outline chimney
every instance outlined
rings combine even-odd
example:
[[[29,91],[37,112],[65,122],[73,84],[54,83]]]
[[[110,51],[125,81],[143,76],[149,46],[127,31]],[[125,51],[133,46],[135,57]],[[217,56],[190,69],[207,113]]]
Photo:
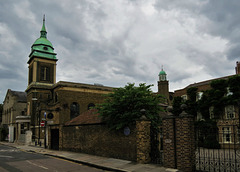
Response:
[[[236,70],[236,74],[240,74],[240,64],[237,60],[235,70]]]

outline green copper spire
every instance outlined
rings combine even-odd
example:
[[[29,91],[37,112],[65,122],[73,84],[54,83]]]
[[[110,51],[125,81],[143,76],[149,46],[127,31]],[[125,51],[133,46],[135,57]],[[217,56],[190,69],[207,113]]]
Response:
[[[43,23],[42,28],[40,32],[40,36],[33,44],[31,48],[31,52],[29,56],[30,57],[30,61],[33,57],[37,57],[50,59],[57,60],[56,57],[56,53],[54,53],[54,49],[52,44],[47,38],[47,33],[45,25],[45,14],[43,17]]]
[[[45,26],[45,14],[43,17],[43,23],[42,28],[40,32],[41,36],[39,37],[46,38],[47,38],[47,32]]]

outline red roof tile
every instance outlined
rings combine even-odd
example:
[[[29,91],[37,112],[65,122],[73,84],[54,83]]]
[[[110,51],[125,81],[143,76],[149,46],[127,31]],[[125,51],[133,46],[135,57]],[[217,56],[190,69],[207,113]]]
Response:
[[[97,124],[102,122],[101,116],[100,118],[99,115],[100,115],[99,112],[98,114],[96,109],[93,109],[86,111],[81,114],[80,115],[65,123],[65,125],[74,125],[89,124]]]

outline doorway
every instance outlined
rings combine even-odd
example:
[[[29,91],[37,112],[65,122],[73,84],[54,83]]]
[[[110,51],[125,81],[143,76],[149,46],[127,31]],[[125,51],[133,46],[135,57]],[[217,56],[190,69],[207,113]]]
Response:
[[[59,129],[51,129],[51,149],[55,150],[59,150]]]

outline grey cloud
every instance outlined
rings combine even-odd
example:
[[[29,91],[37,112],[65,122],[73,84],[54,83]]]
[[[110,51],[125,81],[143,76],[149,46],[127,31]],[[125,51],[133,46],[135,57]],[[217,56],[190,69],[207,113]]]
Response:
[[[177,0],[169,1],[168,0],[156,1],[154,7],[157,13],[149,13],[152,15],[146,15],[141,11],[141,7],[145,7],[145,1],[129,1],[127,4],[120,1],[109,1],[110,5],[104,0],[90,2],[89,0],[77,1],[54,0],[48,1],[44,0],[40,1],[27,1],[9,0],[11,1],[0,1],[0,23],[6,24],[15,37],[17,41],[11,45],[7,45],[9,50],[1,50],[6,55],[1,55],[1,62],[5,68],[0,71],[4,75],[0,81],[2,84],[4,82],[1,98],[5,95],[5,91],[9,88],[17,90],[25,90],[27,83],[27,64],[28,56],[32,44],[39,36],[42,23],[42,16],[46,13],[46,25],[48,33],[48,38],[53,44],[59,60],[57,68],[58,80],[62,78],[67,78],[72,81],[91,83],[97,82],[110,86],[123,86],[128,82],[144,82],[156,84],[158,78],[157,74],[161,70],[160,66],[163,64],[167,67],[167,72],[170,83],[183,83],[182,80],[198,80],[198,76],[191,73],[180,66],[182,59],[187,61],[191,64],[202,67],[199,71],[205,76],[223,76],[232,68],[234,68],[235,62],[239,55],[240,46],[239,25],[239,2],[236,0],[228,1],[218,0],[185,0],[181,1]],[[228,41],[227,50],[213,52],[206,49],[200,49],[193,40],[196,35],[200,37],[205,34],[209,34],[213,37],[220,37]],[[195,27],[189,27],[187,22],[184,29],[180,28],[183,34],[169,33],[169,27],[180,26],[186,19],[181,17],[186,14],[195,25],[197,30],[191,30]],[[33,16],[19,17],[13,9],[14,4],[24,11],[28,12]],[[166,12],[177,16],[165,21],[170,23],[166,23],[159,21],[163,18],[161,12]],[[163,36],[155,37],[157,31],[161,34],[165,34],[170,36],[170,39]],[[20,6],[21,2],[28,2],[30,6],[28,8]],[[112,6],[116,6],[119,11],[110,10]],[[178,32],[178,28],[173,28],[172,32]],[[172,24],[173,20],[177,20],[177,25]],[[194,32],[186,39],[183,37]],[[4,77],[4,76],[9,75],[11,79]],[[143,56],[149,57],[147,61]],[[143,33],[147,32],[148,37]],[[186,83],[183,87],[191,83]],[[228,59],[224,60],[227,55]]]
[[[229,44],[230,48],[228,50],[227,57],[230,59],[235,59],[239,58],[240,54],[239,50],[240,48],[240,43],[239,45],[240,37],[240,17],[239,19],[240,13],[240,4],[238,0],[227,1],[221,0],[211,0],[213,1],[209,1],[206,5],[204,5],[201,11],[201,14],[205,16],[212,22],[213,22],[211,26],[209,27],[209,31],[212,35],[216,35],[225,38],[229,40]]]

